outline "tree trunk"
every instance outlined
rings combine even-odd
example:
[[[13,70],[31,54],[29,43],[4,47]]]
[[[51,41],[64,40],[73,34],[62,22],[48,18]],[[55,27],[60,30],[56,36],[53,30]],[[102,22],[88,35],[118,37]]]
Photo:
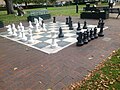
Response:
[[[13,1],[14,0],[4,0],[6,4],[7,14],[14,14]]]
[[[25,2],[25,8],[27,8],[28,4],[29,3]]]

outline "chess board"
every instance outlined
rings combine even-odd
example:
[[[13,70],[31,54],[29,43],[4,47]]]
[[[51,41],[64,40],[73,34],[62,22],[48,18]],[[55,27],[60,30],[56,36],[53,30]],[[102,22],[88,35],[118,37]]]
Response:
[[[22,40],[17,37],[14,37],[7,34],[7,31],[5,32],[0,33],[0,36],[4,37],[11,40],[21,44],[26,45],[33,48],[41,51],[48,54],[56,53],[61,50],[77,42],[76,36],[77,37],[76,33],[77,23],[74,23],[73,26],[74,30],[69,30],[68,24],[67,26],[65,23],[66,22],[55,22],[57,23],[47,22],[49,23],[45,23],[45,24],[47,31],[43,32],[35,33],[34,31],[33,34],[34,43],[30,44],[26,41],[27,42],[20,41]],[[57,47],[52,48],[51,45],[52,40],[51,37],[51,32],[55,31],[53,32],[55,32],[55,39],[58,45]],[[62,38],[58,38],[59,28],[59,27],[63,27],[62,28],[64,35],[64,37]],[[97,26],[98,25],[88,25],[88,28],[93,28]],[[25,27],[25,32],[27,36],[28,28],[29,27]],[[81,27],[83,27],[83,24],[81,24]],[[34,30],[36,28],[33,28],[33,32]],[[106,29],[107,29],[107,27],[103,28]],[[83,29],[82,31],[84,31]],[[99,32],[99,29],[98,30]]]

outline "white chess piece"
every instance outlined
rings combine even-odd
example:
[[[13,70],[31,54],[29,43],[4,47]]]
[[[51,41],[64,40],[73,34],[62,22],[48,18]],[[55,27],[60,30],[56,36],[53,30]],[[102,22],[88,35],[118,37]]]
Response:
[[[55,32],[51,32],[51,38],[52,42],[51,40],[51,46],[49,47],[54,48],[58,47],[58,45],[55,39],[56,37],[55,36]]]
[[[21,30],[19,24],[17,28],[18,28],[17,34],[18,38],[22,38],[22,35]]]
[[[8,34],[11,35],[13,34],[11,25],[7,25],[9,26],[6,26]]]
[[[28,43],[30,44],[34,43],[33,37],[32,34],[33,36],[32,31],[29,27],[28,35],[26,36],[28,36],[27,39]]]
[[[12,26],[13,34],[12,34],[15,38],[17,36],[17,32],[16,34],[17,30],[14,23],[13,25],[12,23]]]
[[[39,18],[39,22],[40,26],[42,26],[42,22],[43,20],[40,16]]]
[[[22,37],[21,39],[23,42],[27,41],[27,37],[25,36],[24,27],[23,25],[21,32],[22,33]]]
[[[31,21],[29,21],[29,26],[30,28],[34,28]]]
[[[47,31],[45,24],[43,22],[43,31]]]
[[[40,32],[39,28],[39,24],[38,22],[35,26],[35,31],[36,33]]]
[[[37,18],[34,18],[34,24],[37,24],[39,22]]]

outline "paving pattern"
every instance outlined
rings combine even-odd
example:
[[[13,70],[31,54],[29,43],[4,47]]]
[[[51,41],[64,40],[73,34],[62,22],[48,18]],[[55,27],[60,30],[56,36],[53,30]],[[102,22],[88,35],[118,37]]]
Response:
[[[64,49],[57,53],[49,55],[29,47],[25,46],[4,38],[0,37],[0,90],[45,90],[51,88],[53,89],[51,90],[60,90],[66,87],[72,83],[82,80],[84,77],[86,75],[92,70],[104,59],[114,50],[120,48],[120,18],[116,19],[109,19],[105,20],[105,25],[109,27],[108,30],[104,31],[105,36],[92,41],[87,44],[80,47],[76,47],[76,45],[74,44]],[[95,24],[99,21],[97,20],[85,20],[90,24]],[[72,21],[76,22],[79,20],[82,24],[84,20],[79,19],[79,17],[74,17]],[[58,20],[64,21],[66,17],[57,17]],[[4,31],[4,29],[0,29],[0,32]],[[89,58],[92,57],[92,59]]]

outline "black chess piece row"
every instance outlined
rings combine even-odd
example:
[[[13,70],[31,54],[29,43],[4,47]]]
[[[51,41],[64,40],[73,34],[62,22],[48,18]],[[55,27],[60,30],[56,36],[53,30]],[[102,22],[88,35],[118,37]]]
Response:
[[[69,27],[69,30],[73,30],[73,26],[72,22],[73,24],[72,19],[70,16],[67,18],[66,19],[66,23]]]
[[[83,32],[79,31],[78,30],[76,34],[78,35],[77,40],[76,46],[77,44],[77,46],[81,46],[88,43],[88,42],[97,38],[98,38],[98,34],[100,33],[97,33],[97,28],[95,26],[94,30],[90,29],[92,30],[87,30]]]

